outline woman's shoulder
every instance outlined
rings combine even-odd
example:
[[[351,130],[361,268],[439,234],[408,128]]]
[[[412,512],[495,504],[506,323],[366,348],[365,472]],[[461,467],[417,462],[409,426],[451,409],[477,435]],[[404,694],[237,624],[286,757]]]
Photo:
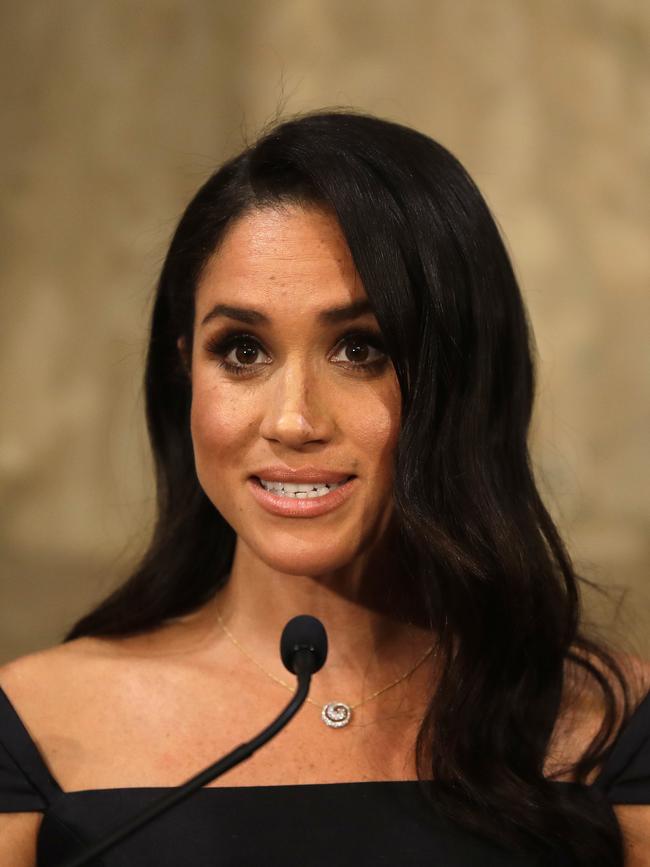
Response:
[[[612,742],[624,732],[627,723],[650,693],[650,662],[635,654],[613,651],[610,657],[620,673],[621,680],[599,653],[576,648],[567,664],[563,699],[549,747],[546,770],[547,775],[560,773],[559,779],[572,780],[572,766],[580,759],[599,732],[606,719],[614,719],[611,734]],[[588,780],[595,780],[602,768],[595,768],[589,776]]]
[[[650,692],[650,662],[636,655],[629,654],[620,656],[620,664],[630,691],[630,696],[632,703],[635,707],[647,697]]]
[[[137,696],[143,691],[138,687],[150,679],[151,662],[145,662],[142,655],[120,641],[88,637],[82,637],[20,656],[0,666],[0,687],[14,710],[34,740],[46,754],[56,755],[65,750],[76,740],[82,745],[106,716],[106,708],[112,707],[116,715],[129,694]]]
[[[48,698],[52,699],[66,692],[66,685],[70,688],[77,686],[84,677],[96,674],[99,667],[109,665],[115,654],[110,646],[96,639],[84,637],[61,644],[33,651],[0,665],[0,686],[10,697],[29,704],[42,702]]]
[[[174,631],[163,626],[137,635],[117,636],[83,636],[25,654],[0,665],[0,687],[6,685],[17,691],[37,689],[49,690],[63,688],[67,682],[71,686],[82,686],[86,677],[94,684],[98,676],[110,673],[111,668],[124,673],[136,670],[139,662],[153,664],[155,660],[166,656],[173,656],[179,639]]]
[[[65,667],[82,663],[87,660],[105,658],[114,655],[114,648],[112,643],[95,637],[83,637],[37,649],[9,660],[0,665],[0,676],[17,677],[35,675],[42,671],[50,671],[54,668]]]
[[[63,651],[57,647],[28,654],[0,665],[0,787],[0,860],[5,863],[1,856],[11,854],[13,863],[34,864],[36,834],[41,815],[61,791],[40,748],[40,733],[48,730],[48,720],[63,716],[57,707],[64,705],[56,684],[73,681],[75,667],[71,660],[73,655],[77,658],[83,647],[81,642]]]
[[[593,650],[576,649],[567,670],[566,687],[567,701],[575,707],[580,713],[602,715],[605,711],[605,692],[602,685],[607,685],[611,691],[619,722],[624,724],[626,705],[629,713],[633,712],[650,693],[650,662],[636,654],[614,650],[609,650],[606,657]],[[617,671],[610,665],[610,659]]]
[[[183,717],[188,691],[192,689],[190,665],[148,638],[138,641],[114,639],[81,638],[19,657],[0,667],[0,685],[8,701],[4,703],[6,729],[3,733],[0,718],[0,740],[26,736],[18,730],[24,728],[62,791],[90,788],[109,788],[121,785],[138,785],[140,779],[156,781],[162,772],[152,765],[161,756],[145,749],[150,740],[164,744],[165,738]]]
[[[188,671],[204,667],[205,648],[215,643],[206,640],[207,626],[195,617],[169,621],[138,634],[106,636],[84,636],[23,655],[0,666],[0,687],[26,704],[36,704],[44,700],[53,705],[67,702],[75,694],[81,701],[97,694],[100,683],[105,696],[110,689],[135,691],[139,684],[152,681],[152,673],[158,683],[174,682],[187,677]],[[223,655],[207,653],[214,670],[218,669]]]

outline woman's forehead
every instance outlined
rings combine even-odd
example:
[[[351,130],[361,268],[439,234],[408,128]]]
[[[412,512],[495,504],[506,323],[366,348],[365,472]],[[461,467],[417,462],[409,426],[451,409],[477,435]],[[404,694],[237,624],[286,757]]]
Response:
[[[197,288],[196,309],[199,320],[216,304],[268,309],[298,306],[315,316],[325,308],[341,307],[365,299],[366,295],[342,232],[335,218],[323,208],[294,206],[280,209],[268,208],[247,213],[231,226],[219,247],[207,263]]]

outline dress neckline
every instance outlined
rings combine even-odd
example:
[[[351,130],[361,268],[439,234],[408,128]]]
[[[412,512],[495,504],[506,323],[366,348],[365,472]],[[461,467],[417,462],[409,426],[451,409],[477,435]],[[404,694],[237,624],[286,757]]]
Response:
[[[4,690],[0,687],[0,709],[12,716],[16,730],[16,740],[13,745],[20,758],[33,770],[32,777],[45,779],[47,788],[55,789],[58,796],[72,797],[107,792],[162,792],[174,790],[185,781],[175,786],[132,786],[95,788],[89,787],[80,789],[64,790],[51,772],[48,764],[19,714]],[[637,748],[640,734],[650,726],[650,689],[630,716],[625,726],[618,734],[598,775],[586,788],[605,788],[611,779],[616,776],[620,767],[629,760],[630,752]],[[198,791],[221,791],[232,794],[239,790],[243,792],[268,791],[286,792],[293,789],[304,790],[308,788],[313,789],[389,786],[399,787],[436,785],[436,780],[405,780],[342,781],[317,783],[263,784],[228,786],[205,786]],[[570,781],[551,781],[558,785],[576,785]]]

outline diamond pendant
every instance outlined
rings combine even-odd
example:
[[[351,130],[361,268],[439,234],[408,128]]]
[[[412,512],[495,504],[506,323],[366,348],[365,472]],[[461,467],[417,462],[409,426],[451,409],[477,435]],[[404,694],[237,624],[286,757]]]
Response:
[[[326,725],[336,728],[346,726],[350,721],[352,714],[352,710],[350,706],[340,701],[334,701],[324,704],[321,715],[322,719]]]

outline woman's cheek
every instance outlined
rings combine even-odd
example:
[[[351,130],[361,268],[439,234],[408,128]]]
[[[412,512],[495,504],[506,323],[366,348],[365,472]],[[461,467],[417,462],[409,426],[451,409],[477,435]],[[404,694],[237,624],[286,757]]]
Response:
[[[243,438],[247,427],[242,411],[242,406],[213,387],[205,390],[195,388],[191,410],[191,432],[198,477],[203,486],[206,472],[217,467],[225,469],[232,463],[231,469],[238,466],[234,456],[238,448],[243,445]],[[229,453],[233,455],[233,459],[229,461],[228,457]]]
[[[361,406],[357,407],[355,414],[355,441],[361,453],[374,457],[379,464],[389,464],[399,437],[399,424],[398,409],[393,408],[386,402],[374,402],[372,406],[364,410]]]

